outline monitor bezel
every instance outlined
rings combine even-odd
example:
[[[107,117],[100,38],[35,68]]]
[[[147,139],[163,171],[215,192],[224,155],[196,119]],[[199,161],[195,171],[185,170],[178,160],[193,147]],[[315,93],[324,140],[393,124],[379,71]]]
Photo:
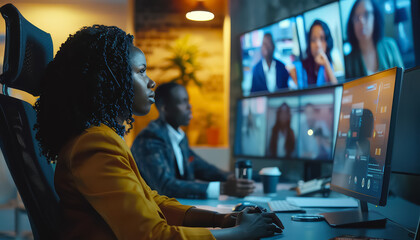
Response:
[[[350,84],[354,84],[354,81],[358,81],[362,82],[368,79],[381,74],[386,74],[391,71],[395,71],[395,83],[390,122],[388,139],[387,144],[387,148],[384,169],[384,174],[383,176],[381,193],[379,198],[377,198],[358,193],[337,185],[333,184],[334,175],[332,172],[332,179],[330,189],[348,196],[377,205],[382,206],[386,205],[388,193],[390,176],[391,172],[391,163],[393,146],[395,131],[398,104],[399,102],[401,85],[402,81],[402,68],[394,67],[371,75],[356,79],[352,81],[343,84],[343,92],[345,85]],[[333,153],[333,156],[335,156],[335,151],[337,147],[336,143]],[[336,140],[338,137],[338,130],[337,135]],[[340,108],[340,114],[341,112],[341,106]]]
[[[309,87],[309,88],[293,90],[285,89],[274,93],[256,94],[249,96],[242,96],[236,100],[235,119],[235,126],[238,121],[239,116],[238,111],[239,103],[244,99],[249,99],[263,97],[267,98],[267,102],[269,98],[283,97],[294,96],[301,96],[308,92],[321,90],[328,89],[336,90],[336,88],[342,87],[343,84],[332,84],[316,87]],[[257,160],[261,159],[266,160],[278,160],[297,161],[302,162],[325,163],[333,163],[333,153],[335,144],[332,143],[332,159],[316,159],[293,157],[273,157],[265,155],[261,156],[244,155],[240,154],[236,154],[235,150],[236,146],[236,140],[233,144],[233,153],[233,157],[237,159],[253,159]],[[236,135],[238,130],[236,125],[234,132],[234,139],[236,139]],[[334,121],[333,130],[339,125],[335,126],[336,123]],[[337,100],[334,93],[334,98],[333,103]],[[335,110],[333,107],[334,112],[333,115],[336,115]]]

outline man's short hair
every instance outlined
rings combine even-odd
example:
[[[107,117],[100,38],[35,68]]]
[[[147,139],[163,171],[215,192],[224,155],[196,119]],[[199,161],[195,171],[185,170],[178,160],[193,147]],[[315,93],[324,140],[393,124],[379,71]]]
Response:
[[[183,86],[177,83],[173,82],[168,82],[170,83],[165,83],[158,86],[155,91],[155,104],[159,111],[160,107],[165,105],[170,101],[172,97],[171,94],[171,90],[177,87],[183,87]]]
[[[274,49],[275,47],[275,45],[272,34],[270,32],[266,32],[263,37],[264,38],[268,37],[272,46],[273,46]]]

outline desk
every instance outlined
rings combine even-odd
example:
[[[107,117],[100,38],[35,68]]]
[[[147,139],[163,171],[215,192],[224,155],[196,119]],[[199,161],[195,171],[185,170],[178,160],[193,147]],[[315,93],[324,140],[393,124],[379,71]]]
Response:
[[[374,210],[389,218],[385,228],[373,229],[375,228],[333,228],[329,226],[327,222],[323,221],[317,222],[301,222],[291,221],[291,216],[297,213],[278,213],[277,215],[282,221],[285,228],[284,233],[266,239],[302,239],[306,240],[319,239],[330,239],[334,237],[345,235],[364,236],[378,238],[402,240],[407,239],[414,239],[405,228],[415,231],[420,211],[420,206],[416,205],[397,197],[389,197],[387,207],[376,207],[370,204],[369,209],[375,208]],[[221,204],[226,205],[233,205],[245,200],[245,199],[222,196],[218,199],[195,200],[191,199],[177,199],[183,204],[196,206],[201,205],[216,207]],[[275,196],[270,196],[273,200],[278,199],[284,199],[288,196],[296,196],[295,191],[285,190],[278,190]],[[309,213],[319,213],[331,211],[337,211],[350,210],[345,208],[304,208]],[[264,196],[261,186],[258,183],[254,196]],[[268,204],[263,202],[258,202],[252,201],[262,206],[268,208]],[[334,196],[338,193],[332,193]]]

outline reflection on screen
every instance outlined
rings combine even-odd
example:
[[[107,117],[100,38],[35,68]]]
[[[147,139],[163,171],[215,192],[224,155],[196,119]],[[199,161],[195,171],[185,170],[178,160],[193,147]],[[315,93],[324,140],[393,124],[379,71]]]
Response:
[[[243,99],[238,102],[238,113],[237,117],[238,119],[236,128],[235,143],[235,155],[254,156],[261,156],[261,157],[265,155],[265,143],[266,121],[266,97],[258,97],[254,98]]]
[[[392,106],[396,75],[396,69],[392,69],[384,73],[380,73],[350,82],[344,84],[341,107],[336,146],[335,150],[332,183],[342,188],[370,197],[377,198],[381,195],[389,132]]]

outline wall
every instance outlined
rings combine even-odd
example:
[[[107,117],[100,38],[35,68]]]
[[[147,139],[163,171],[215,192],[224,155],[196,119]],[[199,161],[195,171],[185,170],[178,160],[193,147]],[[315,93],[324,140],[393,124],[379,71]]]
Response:
[[[217,147],[219,148],[198,147],[193,147],[192,150],[205,160],[211,164],[212,164],[223,170],[227,171],[231,171],[229,161],[230,152],[228,148],[223,148]]]
[[[35,1],[27,0],[15,0],[11,3],[17,7],[23,16],[30,22],[39,28],[51,34],[54,48],[54,55],[61,45],[67,38],[69,34],[73,34],[82,27],[95,24],[114,25],[132,34],[134,30],[133,16],[134,12],[133,7],[133,0],[66,0],[39,0]],[[36,100],[31,95],[15,90],[12,95],[19,98],[24,99],[32,104]],[[4,55],[4,38],[1,37],[5,32],[5,23],[0,24],[0,57]],[[0,60],[1,72],[2,70],[3,57]],[[7,1],[2,1],[0,5],[4,5]],[[2,17],[0,22],[4,22]]]
[[[178,1],[167,1],[159,0],[155,1],[140,0],[136,2],[136,44],[146,55],[148,76],[158,84],[174,81],[185,86],[189,94],[193,117],[188,127],[183,128],[187,135],[191,146],[205,146],[213,148],[227,148],[228,142],[228,119],[229,67],[228,63],[229,45],[224,39],[229,39],[228,24],[229,19],[224,17],[225,2],[218,0],[207,6],[215,13],[215,18],[207,22],[196,22],[185,19],[185,13],[194,6],[195,1],[186,0]],[[159,115],[154,105],[148,115],[140,117],[135,117],[134,128],[125,138],[130,147],[134,138],[150,121],[156,119]],[[180,65],[185,66],[185,72],[194,74],[194,78],[187,74],[181,76]],[[190,9],[180,3],[193,4]],[[175,65],[173,60],[176,55],[179,61]]]

